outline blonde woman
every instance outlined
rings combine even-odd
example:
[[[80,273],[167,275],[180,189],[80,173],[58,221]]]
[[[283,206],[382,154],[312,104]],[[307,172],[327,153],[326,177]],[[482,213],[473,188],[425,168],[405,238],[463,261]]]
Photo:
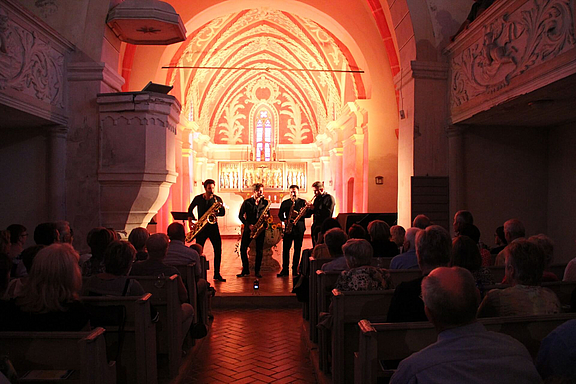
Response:
[[[89,329],[89,316],[83,305],[79,300],[79,294],[82,284],[82,279],[80,269],[78,265],[79,255],[69,244],[55,243],[41,250],[36,256],[23,292],[23,296],[13,300],[0,302],[0,329],[18,331],[78,331],[84,329]]]

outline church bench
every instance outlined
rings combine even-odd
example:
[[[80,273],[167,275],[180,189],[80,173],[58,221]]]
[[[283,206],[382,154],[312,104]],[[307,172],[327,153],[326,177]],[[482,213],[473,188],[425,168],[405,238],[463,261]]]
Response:
[[[188,293],[188,302],[193,306],[194,310],[194,323],[198,323],[198,312],[197,287],[196,283],[198,278],[195,273],[195,262],[185,265],[177,265],[175,266],[178,270]],[[202,313],[207,313],[207,307],[205,310],[203,307]]]
[[[210,268],[209,262],[205,256],[204,255],[200,255],[200,258],[202,270],[202,279],[203,277],[206,281],[207,279],[207,272]]]
[[[371,260],[371,265],[377,267],[387,269],[391,268],[390,267],[391,261],[393,257],[373,257]]]
[[[309,289],[308,312],[309,321],[310,329],[310,340],[316,343],[318,341],[317,336],[317,332],[316,327],[318,319],[318,279],[317,274],[321,269],[322,265],[332,260],[330,259],[316,259],[312,257],[309,260],[309,269],[310,273],[309,278]]]
[[[354,378],[354,352],[358,350],[358,322],[363,319],[368,319],[378,322],[385,322],[394,292],[394,289],[373,291],[341,291],[335,288],[332,292],[332,321],[331,340],[332,362],[332,380],[333,384],[344,383],[351,383]],[[320,344],[319,349],[327,348],[328,344]],[[331,337],[327,331],[320,333]],[[324,335],[321,340],[325,340]]]
[[[554,281],[556,282],[545,282],[541,284],[543,288],[544,287],[552,290],[556,294],[559,299],[562,306],[569,306],[570,304],[572,294],[576,288],[576,282]],[[486,293],[493,289],[504,289],[512,286],[508,284],[496,284],[494,285],[489,285],[484,287]]]
[[[368,320],[362,320],[358,322],[359,332],[359,339],[358,350],[355,354],[354,369],[354,384],[371,384],[376,383],[379,376],[390,377],[395,370],[385,370],[380,366],[380,361],[399,361],[437,341],[437,334],[433,325],[429,322],[395,323],[374,323]],[[576,319],[575,313],[553,315],[523,316],[484,318],[478,320],[490,331],[504,333],[520,341],[528,350],[531,356],[535,359],[543,339],[558,326],[569,320]]]
[[[397,287],[400,283],[414,280],[420,278],[422,274],[420,269],[388,269],[391,279],[392,287]]]
[[[495,282],[498,283],[504,279],[505,275],[505,266],[490,266],[486,268],[488,268],[492,274]],[[557,276],[559,280],[563,279],[565,269],[567,264],[553,264],[549,266],[548,271],[552,272]]]
[[[67,379],[59,380],[50,380],[50,382],[64,382],[68,383],[75,382],[83,384],[101,384],[116,383],[116,369],[114,361],[108,363],[106,351],[105,330],[101,328],[96,328],[91,331],[69,332],[0,332],[0,355],[7,355],[21,379],[27,371],[38,370],[63,371],[74,370]],[[28,382],[22,379],[21,383]]]
[[[157,350],[159,354],[168,354],[169,372],[171,378],[177,377],[180,368],[182,352],[182,312],[181,305],[178,294],[177,275],[173,275],[168,277],[154,277],[130,276],[131,279],[137,280],[144,289],[145,292],[152,294],[151,299],[151,304],[159,313],[159,319],[156,325],[156,332]]]
[[[140,297],[132,296],[87,296],[80,298],[91,313],[91,321],[106,329],[105,338],[109,357],[116,354],[116,369],[118,382],[157,384],[156,333],[156,328],[151,319],[150,310],[151,294],[146,294]],[[121,349],[118,347],[121,341]],[[120,313],[121,317],[116,316]]]
[[[315,286],[314,291],[314,304],[310,306],[310,317],[311,339],[314,343],[318,343],[318,331],[317,329],[318,319],[320,312],[327,312],[330,304],[331,292],[337,280],[341,273],[339,272],[325,272],[319,269],[314,274],[315,278],[310,281]]]

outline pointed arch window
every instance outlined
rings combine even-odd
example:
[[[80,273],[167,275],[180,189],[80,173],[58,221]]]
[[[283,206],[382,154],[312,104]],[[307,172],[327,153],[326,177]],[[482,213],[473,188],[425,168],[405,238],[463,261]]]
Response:
[[[255,149],[255,161],[272,161],[272,150],[274,143],[272,115],[271,111],[264,106],[259,109],[255,115],[254,145]]]

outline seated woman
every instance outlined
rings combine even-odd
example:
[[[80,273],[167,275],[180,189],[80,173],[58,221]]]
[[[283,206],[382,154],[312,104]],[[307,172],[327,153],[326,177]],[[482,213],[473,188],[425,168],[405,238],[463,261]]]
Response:
[[[514,316],[527,315],[539,315],[560,313],[561,309],[560,301],[554,292],[549,289],[540,286],[544,267],[544,258],[539,247],[530,241],[523,239],[518,239],[507,246],[505,250],[505,268],[506,280],[514,286],[504,289],[492,289],[485,297],[478,310],[478,317]]]
[[[132,230],[129,235],[128,240],[135,248],[137,252],[136,257],[136,261],[142,261],[148,259],[148,253],[146,247],[146,242],[150,236],[150,235],[147,229],[142,227],[137,227]]]
[[[370,265],[373,254],[373,248],[367,240],[359,239],[349,239],[342,247],[347,264],[350,269],[341,273],[334,287],[343,291],[357,291],[380,290],[389,289],[391,286],[390,276],[386,269],[375,267]]]
[[[87,242],[91,249],[91,257],[81,264],[82,270],[82,275],[86,277],[92,276],[104,272],[104,253],[110,243],[117,240],[116,233],[109,229],[103,227],[99,227],[91,230],[87,237]]]
[[[85,282],[82,290],[83,295],[96,296],[142,296],[145,292],[141,285],[135,280],[127,278],[135,259],[136,251],[134,247],[127,241],[113,241],[106,249],[104,253],[104,272],[92,276]]]
[[[396,244],[390,240],[391,237],[390,228],[388,224],[382,220],[374,220],[368,224],[368,231],[370,238],[370,242],[373,248],[374,253],[373,256],[376,257],[395,257],[398,253],[398,248]]]
[[[493,285],[495,282],[491,272],[487,267],[482,267],[482,258],[478,247],[474,241],[467,236],[456,236],[452,242],[452,248],[450,266],[458,266],[469,270],[472,274],[481,293],[483,293],[483,287],[487,285]]]
[[[78,331],[89,328],[89,316],[84,306],[79,300],[79,293],[82,283],[82,278],[78,264],[79,254],[68,244],[55,243],[41,250],[36,256],[23,292],[22,296],[14,300],[0,302],[0,329],[7,331]]]

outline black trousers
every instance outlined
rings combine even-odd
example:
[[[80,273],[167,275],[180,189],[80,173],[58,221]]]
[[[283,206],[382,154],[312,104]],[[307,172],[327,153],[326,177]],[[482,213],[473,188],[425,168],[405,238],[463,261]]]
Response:
[[[294,276],[298,273],[297,272],[300,260],[301,251],[303,240],[303,233],[299,233],[295,229],[289,234],[284,233],[283,242],[283,256],[282,271],[287,272],[289,267],[290,257],[290,249],[293,242],[294,246],[294,251],[292,263],[292,272]]]
[[[214,250],[214,274],[215,276],[220,274],[220,270],[222,254],[222,243],[221,236],[219,230],[218,224],[206,224],[204,228],[200,231],[196,237],[196,243],[202,245],[203,247],[207,239],[209,238]]]
[[[245,229],[242,234],[240,249],[240,253],[242,262],[242,273],[248,273],[250,272],[248,256],[247,250],[251,240],[250,238],[251,232],[248,225],[245,225]],[[259,274],[263,256],[263,250],[265,235],[265,231],[261,231],[263,232],[255,239],[256,245],[255,273]]]

